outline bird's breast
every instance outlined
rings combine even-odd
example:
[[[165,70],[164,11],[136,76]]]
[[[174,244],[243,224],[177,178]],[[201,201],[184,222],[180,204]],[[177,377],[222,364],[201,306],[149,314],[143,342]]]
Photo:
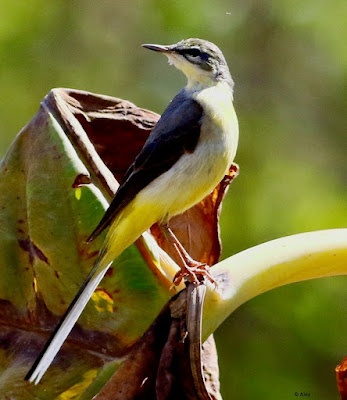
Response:
[[[202,90],[195,95],[195,100],[202,106],[204,113],[202,123],[199,143],[204,144],[205,142],[216,155],[215,161],[218,165],[218,156],[222,158],[220,162],[227,162],[229,167],[235,156],[238,143],[238,123],[232,100],[232,93],[230,87],[225,83],[221,82],[214,86]]]

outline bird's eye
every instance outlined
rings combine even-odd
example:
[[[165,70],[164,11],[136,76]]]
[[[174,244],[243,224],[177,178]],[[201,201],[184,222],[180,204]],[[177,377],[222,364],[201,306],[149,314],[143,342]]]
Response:
[[[185,53],[190,56],[193,57],[198,57],[200,54],[200,50],[195,48],[191,48],[193,49],[186,50]]]

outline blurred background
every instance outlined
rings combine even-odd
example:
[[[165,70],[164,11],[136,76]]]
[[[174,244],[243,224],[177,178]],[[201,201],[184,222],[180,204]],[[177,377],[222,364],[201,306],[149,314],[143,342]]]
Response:
[[[187,37],[200,37],[216,43],[224,52],[235,82],[235,103],[240,125],[240,143],[236,162],[240,163],[241,174],[231,187],[223,208],[222,221],[223,257],[268,240],[300,232],[346,226],[346,108],[347,54],[345,46],[347,31],[347,4],[345,0],[217,0],[184,0],[81,1],[44,0],[18,1],[0,0],[0,157],[4,155],[15,135],[35,114],[43,97],[54,87],[71,87],[128,99],[137,105],[161,113],[171,99],[185,84],[185,78],[167,63],[165,58],[141,48],[140,43],[170,44]],[[347,353],[347,309],[346,276],[306,282],[287,286],[262,295],[239,308],[216,332],[220,363],[223,399],[295,399],[295,392],[309,393],[312,399],[338,399],[333,369]]]

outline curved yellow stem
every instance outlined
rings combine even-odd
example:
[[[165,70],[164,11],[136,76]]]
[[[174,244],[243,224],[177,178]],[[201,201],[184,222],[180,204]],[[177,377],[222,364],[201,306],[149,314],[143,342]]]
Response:
[[[299,234],[282,238],[261,244],[236,254],[212,267],[213,275],[218,283],[218,289],[209,284],[205,300],[203,324],[203,341],[239,306],[255,296],[274,288],[287,284],[310,279],[347,274],[347,229],[333,229],[331,230],[319,231]]]

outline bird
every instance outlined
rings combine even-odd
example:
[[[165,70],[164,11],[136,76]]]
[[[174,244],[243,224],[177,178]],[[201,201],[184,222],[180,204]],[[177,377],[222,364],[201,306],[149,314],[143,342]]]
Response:
[[[228,172],[236,154],[239,134],[238,122],[233,103],[233,91],[234,83],[222,51],[214,44],[206,40],[195,38],[189,38],[172,45],[143,44],[142,47],[166,55],[169,62],[186,76],[187,84],[172,100],[149,135],[143,147],[126,173],[123,181],[100,222],[87,240],[91,241],[108,227],[106,237],[92,269],[35,362],[25,377],[27,381],[38,383],[48,368],[85,307],[91,296],[114,260],[144,232],[156,223],[160,225],[181,258],[181,269],[173,281],[177,285],[182,279],[196,283],[204,276],[213,281],[206,265],[195,262],[184,249],[167,225],[170,218],[180,214],[195,205],[212,192]]]

